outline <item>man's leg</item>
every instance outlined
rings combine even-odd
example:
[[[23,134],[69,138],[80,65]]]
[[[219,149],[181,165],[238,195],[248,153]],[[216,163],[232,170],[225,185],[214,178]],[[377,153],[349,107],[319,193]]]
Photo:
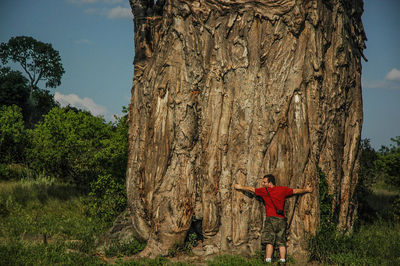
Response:
[[[269,217],[267,217],[263,230],[262,235],[261,241],[263,245],[266,245],[266,249],[265,253],[266,257],[266,262],[271,262],[273,251],[273,243],[275,243],[275,235],[271,221],[270,222],[271,218]]]
[[[267,244],[266,247],[266,260],[267,262],[271,262],[272,258],[273,250],[273,245],[271,244]]]
[[[281,261],[286,259],[286,246],[279,246],[280,257]]]

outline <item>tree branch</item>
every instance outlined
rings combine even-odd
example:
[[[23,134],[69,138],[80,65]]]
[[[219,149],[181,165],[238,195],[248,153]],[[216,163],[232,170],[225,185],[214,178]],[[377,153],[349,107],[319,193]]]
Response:
[[[26,67],[26,63],[24,62],[22,62],[20,63],[25,72],[25,74],[26,72],[30,80],[31,88],[31,92],[32,90],[33,89],[35,85],[34,83],[34,79],[30,73],[27,69]]]

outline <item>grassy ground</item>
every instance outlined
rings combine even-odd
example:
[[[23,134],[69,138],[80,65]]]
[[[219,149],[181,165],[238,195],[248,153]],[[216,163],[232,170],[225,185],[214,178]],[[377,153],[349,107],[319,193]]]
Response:
[[[111,262],[121,265],[189,265],[196,261],[189,252],[183,256],[187,258],[183,262],[176,258],[164,258],[133,260],[131,256],[140,251],[144,246],[138,242],[133,242],[126,245],[113,245],[102,255],[96,251],[96,239],[110,226],[88,216],[85,203],[86,196],[74,187],[57,183],[52,180],[42,178],[36,181],[0,182],[0,251],[1,265],[103,265]],[[379,188],[369,198],[372,208],[382,214],[372,224],[361,223],[355,232],[350,235],[341,235],[334,232],[322,232],[311,242],[310,249],[314,256],[315,264],[350,265],[400,265],[400,222],[383,217],[390,217],[390,205],[396,195],[397,191],[389,191]],[[208,265],[263,265],[263,252],[249,258],[244,258],[240,256],[224,255],[215,257],[201,263]]]

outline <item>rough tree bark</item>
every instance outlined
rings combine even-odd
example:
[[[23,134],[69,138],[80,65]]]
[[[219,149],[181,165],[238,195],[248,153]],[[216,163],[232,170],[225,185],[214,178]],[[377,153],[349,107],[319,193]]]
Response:
[[[165,254],[176,243],[182,243],[194,221],[201,222],[204,254],[223,252],[251,253],[260,248],[260,238],[264,217],[263,203],[243,193],[232,190],[234,182],[259,187],[261,177],[267,173],[276,174],[280,186],[303,187],[308,182],[314,184],[314,192],[298,199],[288,199],[286,206],[287,215],[292,218],[288,246],[290,252],[305,251],[304,235],[315,232],[319,224],[318,166],[326,173],[330,191],[334,196],[333,206],[339,229],[351,230],[356,208],[353,198],[357,178],[360,136],[362,127],[361,60],[365,37],[361,19],[363,0],[312,0],[306,1],[284,0],[169,0],[154,2],[150,0],[129,0],[134,14],[135,38],[134,76],[129,116],[129,157],[127,173],[127,191],[133,231],[139,237],[149,241],[142,256]]]

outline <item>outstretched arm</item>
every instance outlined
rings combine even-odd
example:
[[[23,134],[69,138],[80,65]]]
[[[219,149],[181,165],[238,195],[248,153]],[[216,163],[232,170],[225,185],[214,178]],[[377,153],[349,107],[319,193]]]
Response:
[[[255,188],[253,187],[246,187],[239,184],[235,184],[234,187],[237,190],[242,190],[247,191],[253,193],[255,193]]]
[[[300,194],[311,193],[312,191],[312,187],[310,186],[305,187],[307,188],[299,188],[293,189],[293,194]]]

